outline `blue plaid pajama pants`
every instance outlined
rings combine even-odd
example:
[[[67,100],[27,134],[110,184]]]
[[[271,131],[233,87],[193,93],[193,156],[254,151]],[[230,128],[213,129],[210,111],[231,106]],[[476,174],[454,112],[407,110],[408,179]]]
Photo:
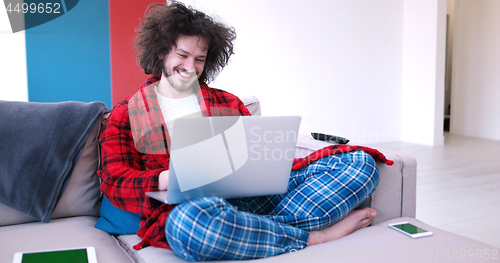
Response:
[[[280,195],[264,196],[227,200],[217,197],[198,198],[178,205],[169,214],[165,228],[167,241],[177,255],[188,261],[194,261],[251,259],[267,257],[301,249],[307,246],[309,235],[308,231],[319,230],[336,223],[357,207],[372,194],[379,182],[379,173],[376,163],[370,155],[362,151],[326,156],[299,170],[292,171],[287,192]]]

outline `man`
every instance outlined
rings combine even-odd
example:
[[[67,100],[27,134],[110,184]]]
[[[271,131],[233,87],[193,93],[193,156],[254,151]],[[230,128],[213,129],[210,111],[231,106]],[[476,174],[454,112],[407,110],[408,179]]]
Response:
[[[243,104],[236,96],[224,91],[210,88],[205,83],[214,79],[218,72],[224,68],[233,52],[234,29],[214,21],[203,13],[187,7],[180,3],[170,1],[168,6],[158,4],[150,6],[141,25],[136,43],[139,63],[146,73],[153,75],[137,93],[118,103],[114,108],[100,137],[102,164],[98,173],[102,180],[101,189],[107,199],[115,206],[126,211],[142,214],[138,234],[143,241],[133,248],[139,249],[150,245],[172,249],[178,256],[191,261],[243,259],[260,258],[295,251],[305,247],[338,239],[370,224],[377,212],[370,208],[353,210],[371,195],[378,184],[378,169],[372,157],[363,151],[357,151],[327,156],[303,165],[291,173],[288,191],[282,195],[227,200],[215,197],[199,198],[174,206],[157,202],[145,196],[145,192],[168,189],[169,163],[169,135],[173,130],[170,121],[181,116],[251,115]]]

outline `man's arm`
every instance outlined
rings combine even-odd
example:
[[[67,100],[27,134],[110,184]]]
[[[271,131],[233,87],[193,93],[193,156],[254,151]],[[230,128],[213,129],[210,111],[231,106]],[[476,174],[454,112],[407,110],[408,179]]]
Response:
[[[127,103],[123,102],[116,106],[110,115],[100,136],[101,154],[101,165],[98,174],[102,180],[101,186],[101,190],[108,199],[117,207],[135,213],[147,214],[152,207],[151,200],[145,196],[145,192],[159,190],[159,174],[167,169],[153,159],[152,155],[146,156],[138,151],[135,146],[130,126]]]

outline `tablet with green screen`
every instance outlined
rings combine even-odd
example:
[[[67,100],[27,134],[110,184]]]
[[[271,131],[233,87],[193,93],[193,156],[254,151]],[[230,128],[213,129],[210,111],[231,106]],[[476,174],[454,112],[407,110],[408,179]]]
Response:
[[[30,252],[19,252],[14,255],[13,263],[40,263],[44,262],[57,263],[97,263],[96,253],[94,247],[85,247],[81,248],[77,248],[58,250],[36,251]]]

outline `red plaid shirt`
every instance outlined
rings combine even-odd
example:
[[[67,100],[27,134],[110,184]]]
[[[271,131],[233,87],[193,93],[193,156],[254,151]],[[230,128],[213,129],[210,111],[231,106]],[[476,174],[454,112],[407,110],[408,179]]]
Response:
[[[165,238],[164,228],[167,216],[173,206],[161,203],[146,196],[145,192],[158,190],[158,180],[160,172],[169,169],[169,157],[168,146],[170,141],[161,111],[157,101],[153,84],[160,79],[150,78],[140,89],[137,93],[120,102],[114,107],[100,136],[101,154],[101,164],[98,174],[102,180],[101,190],[111,203],[124,210],[141,214],[141,221],[140,228],[137,234],[143,238],[142,242],[134,247],[138,249],[150,245],[158,247],[169,248]],[[200,88],[196,93],[203,116],[219,116],[250,115],[249,111],[236,96],[221,90],[211,88],[201,82]]]

